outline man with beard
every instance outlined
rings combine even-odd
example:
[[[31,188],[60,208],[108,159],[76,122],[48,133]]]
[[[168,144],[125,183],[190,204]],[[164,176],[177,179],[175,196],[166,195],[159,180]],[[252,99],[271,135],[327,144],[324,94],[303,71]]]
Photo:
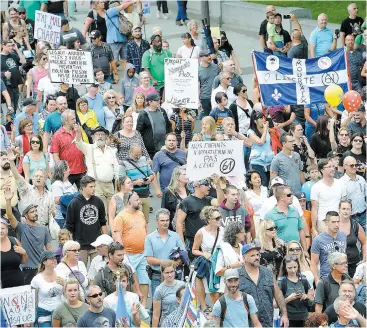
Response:
[[[254,327],[262,327],[256,314],[258,312],[254,299],[251,295],[239,292],[239,274],[237,269],[227,269],[224,274],[224,279],[226,287],[227,287],[225,293],[216,302],[213,307],[212,315],[213,317],[221,327],[250,327],[249,319],[251,318]]]
[[[355,111],[353,113],[353,121],[350,122],[347,127],[350,132],[351,136],[352,135],[356,133],[362,133],[365,137],[366,133],[366,120],[365,105],[362,103],[359,108]],[[350,120],[349,117],[348,115],[348,120]]]
[[[150,49],[150,46],[148,41],[142,39],[142,34],[141,27],[139,26],[134,26],[132,30],[132,35],[133,39],[127,43],[126,50],[127,54],[126,58],[127,62],[132,64],[135,66],[135,70],[138,75],[141,72],[142,68],[141,69],[142,59],[144,52]]]
[[[10,186],[6,186],[4,192],[4,196],[6,203],[6,210],[8,215],[8,219],[11,226],[15,231],[23,247],[26,251],[28,256],[26,263],[20,265],[24,275],[25,285],[29,285],[34,276],[37,274],[41,254],[45,249],[52,250],[51,241],[51,237],[47,228],[44,226],[37,223],[38,218],[37,209],[37,205],[31,204],[25,208],[22,214],[25,219],[25,223],[21,222],[18,222],[13,214],[11,206],[11,201],[14,195],[14,191]]]
[[[262,326],[265,327],[273,327],[273,299],[274,297],[281,313],[281,319],[280,326],[287,328],[289,324],[286,305],[282,292],[279,288],[271,270],[265,267],[260,265],[260,248],[253,244],[245,244],[242,249],[242,254],[244,258],[244,265],[239,270],[239,290],[253,296],[258,310],[258,316]]]
[[[113,179],[118,179],[119,167],[116,155],[116,149],[105,144],[108,137],[109,133],[105,128],[99,126],[92,131],[94,138],[94,144],[89,144],[82,141],[82,135],[80,126],[78,124],[75,128],[76,134],[76,145],[80,151],[84,154],[87,168],[87,174],[96,180],[96,186],[95,195],[99,197],[103,201],[106,213],[108,213],[108,205],[114,193]]]
[[[145,307],[148,295],[150,280],[146,271],[147,261],[144,252],[144,245],[147,234],[147,221],[143,214],[140,210],[141,206],[141,201],[138,194],[135,192],[129,192],[124,198],[124,202],[125,208],[118,214],[114,220],[114,236],[115,240],[123,244],[130,263],[136,272],[143,296],[142,303]]]
[[[95,285],[89,288],[87,297],[88,299],[89,306],[88,310],[81,316],[79,318],[77,322],[77,327],[115,327],[116,319],[116,313],[112,309],[103,307],[103,302],[104,296],[100,287]]]

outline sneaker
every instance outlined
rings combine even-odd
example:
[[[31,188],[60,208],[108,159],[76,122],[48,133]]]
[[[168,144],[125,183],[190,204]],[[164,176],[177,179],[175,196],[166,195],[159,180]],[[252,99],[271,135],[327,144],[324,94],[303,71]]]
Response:
[[[160,12],[158,9],[156,15],[157,18],[161,18]]]
[[[177,20],[176,23],[176,25],[181,26],[183,26],[184,25],[181,20]]]
[[[162,14],[162,17],[166,20],[169,18],[167,14]]]

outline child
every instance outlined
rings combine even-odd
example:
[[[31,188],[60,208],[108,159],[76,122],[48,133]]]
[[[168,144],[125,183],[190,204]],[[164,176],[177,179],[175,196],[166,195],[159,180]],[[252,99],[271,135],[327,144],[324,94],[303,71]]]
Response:
[[[72,236],[70,232],[66,229],[61,229],[58,235],[59,246],[57,250],[55,251],[57,262],[58,263],[60,263],[62,256],[62,250],[64,245],[67,241],[72,240]]]
[[[163,40],[162,43],[162,49],[167,50],[165,51],[169,50],[169,44],[167,40]]]
[[[209,115],[209,116],[213,117],[216,123],[217,128],[217,132],[223,133],[223,131],[222,122],[225,117],[232,117],[233,119],[233,115],[231,111],[226,107],[228,103],[228,97],[226,93],[224,92],[218,92],[215,96],[215,101],[217,105],[217,107],[212,109]]]
[[[267,41],[267,45],[269,48],[269,45],[273,45],[277,47],[281,46],[280,50],[278,47],[278,51],[273,51],[273,54],[278,56],[282,56],[284,54],[280,51],[283,47],[282,42],[280,35],[276,32],[275,21],[275,14],[272,12],[268,12],[266,16],[268,22],[267,25],[267,33],[268,37]]]
[[[316,164],[312,164],[307,167],[307,172],[309,177],[309,181],[315,183],[319,181],[320,179],[320,173]]]
[[[94,74],[96,82],[98,85],[98,92],[103,96],[106,91],[112,89],[112,84],[109,82],[105,81],[105,77],[102,69],[100,68],[95,68],[94,70]]]

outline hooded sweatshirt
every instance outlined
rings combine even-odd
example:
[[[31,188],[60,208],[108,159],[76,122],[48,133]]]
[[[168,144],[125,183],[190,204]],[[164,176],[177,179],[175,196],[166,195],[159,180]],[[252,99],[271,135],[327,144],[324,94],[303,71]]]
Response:
[[[124,105],[127,106],[131,106],[131,105],[133,98],[135,88],[139,86],[139,80],[135,75],[135,67],[132,63],[127,63],[126,66],[126,70],[124,76],[122,80],[122,93],[124,96],[125,100]],[[130,78],[127,73],[129,69],[134,69],[134,75]]]
[[[246,232],[249,231],[251,225],[251,221],[250,216],[248,212],[238,201],[233,209],[230,209],[226,207],[226,200],[223,200],[218,207],[219,210],[222,215],[221,224],[224,229],[229,223],[234,222],[238,222],[242,223],[245,228]]]
[[[65,228],[73,234],[74,240],[80,243],[82,249],[92,249],[91,243],[95,241],[101,234],[101,227],[106,225],[106,215],[104,205],[101,199],[97,196],[93,196],[87,200],[81,193],[72,199],[67,209],[66,222]]]

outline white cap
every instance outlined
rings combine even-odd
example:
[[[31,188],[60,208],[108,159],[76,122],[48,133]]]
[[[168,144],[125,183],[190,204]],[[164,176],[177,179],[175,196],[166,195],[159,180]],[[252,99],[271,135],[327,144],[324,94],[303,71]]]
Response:
[[[285,184],[283,179],[277,176],[278,177],[274,177],[271,181],[271,186],[272,188],[275,184],[279,184],[283,185]]]
[[[102,246],[100,245],[105,245],[109,246],[113,241],[112,237],[106,234],[102,234],[97,238],[95,242],[91,243],[92,246],[96,248],[97,247]]]

